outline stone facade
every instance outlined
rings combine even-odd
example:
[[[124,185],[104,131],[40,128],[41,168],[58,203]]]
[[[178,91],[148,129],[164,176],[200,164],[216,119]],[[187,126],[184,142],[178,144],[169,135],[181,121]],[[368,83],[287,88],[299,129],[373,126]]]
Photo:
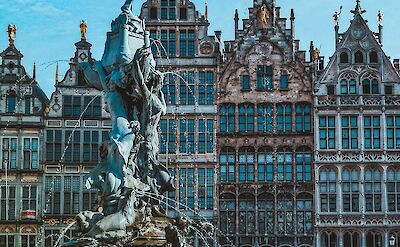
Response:
[[[315,82],[314,112],[315,116],[315,166],[316,246],[364,247],[377,246],[388,247],[390,238],[395,239],[395,246],[399,246],[399,185],[400,173],[399,166],[400,131],[400,112],[398,106],[400,102],[400,92],[398,68],[394,67],[382,48],[383,27],[380,18],[377,33],[371,31],[363,17],[364,11],[357,0],[357,6],[352,12],[355,16],[346,32],[339,33],[338,20],[335,27],[336,39],[336,50],[328,65]]]
[[[313,246],[313,167],[312,160],[313,138],[312,113],[312,85],[306,61],[306,52],[299,50],[299,41],[295,39],[295,16],[293,10],[290,19],[290,27],[287,26],[287,19],[280,16],[280,9],[274,1],[255,0],[253,5],[249,10],[249,18],[243,20],[243,29],[239,29],[238,13],[235,14],[235,40],[225,42],[225,60],[219,69],[218,90],[218,98],[217,102],[219,111],[217,141],[219,168],[218,192],[219,196],[219,227],[222,232],[219,237],[222,246]]]
[[[29,75],[21,63],[23,55],[12,43],[1,53],[0,76],[0,150],[0,225],[0,246],[34,246],[38,240],[37,235],[41,235],[42,215],[43,205],[41,200],[42,180],[42,159],[44,142],[43,138],[44,122],[44,117],[47,111],[48,99],[39,86],[35,78],[36,72],[34,67],[33,76]]]
[[[43,201],[46,212],[44,223],[45,230],[43,242],[44,246],[54,246],[62,232],[73,222],[76,215],[83,210],[92,210],[97,203],[96,190],[86,190],[85,183],[87,173],[96,166],[99,159],[99,148],[102,141],[109,138],[108,133],[112,129],[102,92],[88,88],[81,72],[79,72],[77,66],[79,62],[93,62],[91,51],[91,44],[83,39],[75,44],[76,50],[74,57],[69,62],[70,67],[61,81],[58,80],[58,71],[56,76],[55,89],[51,96],[48,115],[45,120],[45,128],[44,139],[46,143],[44,151]],[[66,231],[60,242],[67,241],[76,234],[73,228]]]
[[[142,5],[141,17],[146,20],[146,27],[150,32],[152,40],[152,48],[159,70],[173,72],[166,75],[163,91],[167,102],[167,115],[162,118],[160,125],[161,137],[160,158],[167,166],[176,179],[176,192],[168,194],[168,198],[165,202],[168,214],[172,216],[181,214],[191,217],[197,222],[208,220],[215,225],[218,215],[216,199],[217,166],[215,145],[217,110],[216,105],[216,93],[217,65],[221,58],[220,32],[216,32],[214,37],[208,34],[208,25],[207,8],[204,15],[200,14],[193,3],[188,0],[163,0],[159,1],[149,0]],[[200,230],[191,241],[194,246],[206,246],[205,239],[207,239],[208,245],[215,244],[213,234],[206,234]]]

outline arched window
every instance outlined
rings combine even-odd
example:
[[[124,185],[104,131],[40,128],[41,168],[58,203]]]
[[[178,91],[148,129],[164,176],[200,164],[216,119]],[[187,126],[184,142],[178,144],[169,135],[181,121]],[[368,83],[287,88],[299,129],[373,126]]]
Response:
[[[293,232],[293,222],[294,218],[293,211],[293,199],[291,195],[286,195],[284,196],[280,195],[277,201],[277,230],[278,234],[292,234]]]
[[[363,77],[362,81],[363,85],[363,94],[379,94],[379,87],[378,78],[375,74],[369,73],[364,76]]]
[[[382,247],[384,246],[383,241],[382,234],[377,232],[368,232],[366,238],[366,247]]]
[[[354,74],[350,73],[346,73],[341,76],[340,83],[341,90],[340,91],[342,95],[355,94],[357,93],[356,86],[356,78]]]
[[[239,106],[239,132],[253,132],[254,130],[254,106],[251,104],[242,104],[240,105]]]
[[[281,104],[277,105],[277,131],[280,132],[291,132],[292,130],[292,106],[289,104]]]
[[[344,63],[345,64],[349,63],[349,56],[347,52],[341,52],[340,57],[340,63]]]
[[[257,106],[257,111],[258,115],[257,120],[258,131],[259,133],[272,132],[273,130],[273,105],[269,104],[261,104]]]
[[[219,160],[220,162],[220,179],[221,183],[231,182],[235,182],[235,164],[236,160],[235,155],[235,149],[229,147],[225,147],[221,149],[220,154]]]
[[[15,113],[16,111],[16,95],[14,91],[10,91],[6,97],[6,113]]]
[[[382,190],[381,183],[382,179],[381,172],[379,169],[367,169],[365,172],[364,186],[366,210],[368,212],[380,212],[382,209]]]
[[[325,233],[325,232],[321,234],[321,247],[338,247],[338,243],[337,236],[335,233]]]
[[[346,232],[344,235],[344,247],[361,247],[360,238],[360,237],[359,233],[355,232]]]
[[[371,51],[369,54],[369,62],[372,63],[378,63],[378,55],[376,51]]]
[[[254,234],[255,230],[255,199],[253,195],[248,194],[244,194],[239,196],[239,234]]]
[[[296,104],[296,132],[310,132],[311,130],[311,105],[307,103],[305,104]]]
[[[319,181],[320,190],[320,194],[321,212],[336,212],[336,171],[333,169],[331,169],[324,168],[320,170]]]
[[[236,234],[236,203],[235,196],[231,194],[224,194],[220,196],[220,204],[219,208],[220,212],[220,228],[223,233],[228,234]]]
[[[258,215],[258,224],[259,234],[262,235],[273,234],[274,232],[275,213],[274,208],[274,196],[271,194],[260,194],[257,201]]]
[[[355,62],[356,64],[360,64],[364,63],[364,55],[362,51],[358,50],[355,54]]]
[[[257,162],[258,168],[257,166],[258,174],[258,182],[270,182],[274,181],[274,173],[273,156],[273,152],[272,148],[268,148],[266,147],[258,150],[258,157]]]
[[[224,133],[234,133],[235,131],[235,106],[233,105],[222,105],[220,108],[220,131]]]
[[[359,173],[357,170],[353,169],[344,169],[342,175],[342,182],[343,204],[343,208],[344,212],[358,212],[359,210],[359,197],[360,199],[359,192]]]
[[[296,159],[296,181],[301,182],[301,181],[306,182],[310,182],[312,179],[312,165],[311,167],[312,159],[312,155],[310,149],[306,148],[302,148],[297,150],[295,155]]]
[[[278,150],[277,157],[277,175],[278,181],[282,181],[289,182],[293,180],[293,156],[292,151],[288,148],[283,148]]]
[[[239,150],[239,182],[250,182],[254,181],[254,149],[250,147],[244,147]]]
[[[301,194],[297,197],[296,204],[296,225],[297,233],[300,235],[313,235],[313,199],[311,195],[307,194]]]
[[[400,169],[397,169],[393,167],[392,166],[389,170],[388,168],[387,177],[387,188],[388,206],[388,210],[391,212],[399,212],[400,210]]]

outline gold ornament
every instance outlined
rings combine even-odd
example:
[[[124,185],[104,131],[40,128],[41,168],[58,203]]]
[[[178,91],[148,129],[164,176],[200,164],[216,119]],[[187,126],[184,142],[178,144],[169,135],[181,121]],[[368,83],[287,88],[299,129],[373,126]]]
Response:
[[[9,45],[12,46],[14,45],[17,29],[16,25],[10,24],[8,26],[8,32],[7,30],[9,39]]]
[[[266,29],[268,28],[268,24],[270,16],[267,6],[264,3],[260,8],[257,13],[257,18],[261,29]]]
[[[86,40],[87,28],[87,24],[83,19],[80,24],[81,38],[82,40]]]

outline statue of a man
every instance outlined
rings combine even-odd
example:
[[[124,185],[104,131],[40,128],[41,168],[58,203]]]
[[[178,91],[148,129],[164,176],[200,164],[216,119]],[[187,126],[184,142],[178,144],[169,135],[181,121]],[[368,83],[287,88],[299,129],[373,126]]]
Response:
[[[12,45],[14,45],[17,29],[16,25],[10,24],[9,23],[8,28],[9,44]]]
[[[267,29],[268,27],[268,22],[270,17],[268,9],[266,5],[264,3],[260,8],[257,13],[257,18],[261,29]]]
[[[83,19],[80,23],[81,38],[82,40],[86,40],[87,26],[87,24]]]

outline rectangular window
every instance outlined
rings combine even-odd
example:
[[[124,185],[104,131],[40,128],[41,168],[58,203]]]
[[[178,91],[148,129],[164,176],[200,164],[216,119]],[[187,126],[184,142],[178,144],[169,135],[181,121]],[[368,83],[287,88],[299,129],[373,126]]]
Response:
[[[300,234],[312,235],[313,233],[313,202],[312,200],[308,200],[302,199],[304,200],[297,200],[296,205],[296,211],[297,229],[297,233]]]
[[[0,185],[0,220],[6,221],[9,220],[15,220],[16,218],[16,186],[14,185],[10,185],[6,186],[2,185],[1,187]]]
[[[201,105],[212,105],[214,101],[214,72],[210,71],[206,72],[205,71],[201,71],[200,73],[199,71],[199,82],[198,95],[199,95],[198,99],[198,103]]]
[[[194,30],[181,30],[180,33],[180,56],[183,57],[193,57],[195,54],[195,35]]]
[[[99,132],[97,131],[84,131],[83,136],[83,161],[88,162],[98,162],[99,154],[99,143],[100,145],[99,138]]]
[[[25,97],[25,114],[31,114],[31,97],[27,96],[29,97]]]
[[[296,132],[300,132],[298,133],[305,132],[310,132],[311,130],[311,106],[308,104],[297,104],[296,107]]]
[[[257,67],[257,89],[260,90],[272,90],[273,88],[273,68],[271,65],[267,66],[260,65],[258,66]]]
[[[73,131],[69,130],[65,132],[65,146],[66,148],[64,158],[65,162],[78,162],[80,161],[81,147],[81,141],[80,143],[81,135],[81,131],[77,130]]]
[[[24,163],[23,168],[26,169],[38,169],[39,161],[39,157],[38,153],[39,147],[38,141],[39,142],[38,138],[24,138],[24,144],[23,148],[24,152]]]
[[[291,132],[292,130],[292,106],[287,104],[279,104],[281,105],[277,105],[277,131],[280,132]]]
[[[175,20],[176,18],[176,4],[175,0],[162,0],[161,3],[161,19],[164,20]]]
[[[180,143],[179,144],[179,152],[181,153],[194,154],[195,152],[195,123],[194,119],[182,119],[180,120],[179,139]]]
[[[213,133],[214,135],[213,120],[211,119],[204,120],[202,119],[198,121],[199,123],[198,145],[198,153],[202,154],[209,153],[213,153],[213,144],[214,142]]]
[[[358,147],[358,120],[357,116],[342,116],[342,148],[345,149],[357,149]]]
[[[150,19],[155,20],[153,19],[158,19],[157,8],[155,7],[151,7],[150,10]]]
[[[287,152],[279,152],[277,155],[277,169],[278,181],[283,181],[288,182],[293,180],[293,167],[292,154]]]
[[[187,8],[182,7],[181,9],[180,7],[180,20],[187,20]]]
[[[0,246],[14,247],[16,240],[15,242],[15,238],[16,234],[13,233],[9,234],[11,233],[4,234],[3,232],[0,236]]]
[[[199,168],[198,171],[198,180],[199,186],[198,184],[199,192],[198,190],[199,202],[198,200],[199,209],[213,209],[214,199],[214,170],[211,168]]]
[[[273,155],[272,151],[270,152],[259,152],[257,161],[258,167],[258,182],[272,182],[274,179],[274,172]]]
[[[296,180],[300,182],[302,181],[306,182],[310,182],[312,178],[312,164],[311,166],[312,161],[312,157],[311,153],[305,152],[303,153],[296,153],[295,158],[296,156]]]
[[[195,196],[194,183],[194,169],[192,168],[180,168],[179,171],[179,196],[180,208],[183,209],[187,210],[186,206],[192,209],[194,209],[194,200]]]
[[[99,96],[85,96],[84,99],[84,108],[86,108],[86,111],[85,111],[83,116],[88,117],[101,117],[102,104],[101,103],[101,97]]]
[[[320,135],[319,140],[320,148],[323,149],[335,149],[336,145],[335,136],[335,130],[336,132],[335,125],[335,117],[333,116],[320,116],[319,121],[319,133]]]
[[[1,169],[7,169],[16,169],[17,167],[17,145],[18,143],[17,138],[11,138],[3,137],[2,140],[2,147],[1,145],[2,154]]]
[[[365,148],[368,149],[379,149],[381,148],[381,144],[380,137],[381,139],[380,120],[380,116],[365,116],[364,119],[364,130]]]
[[[242,90],[250,90],[250,79],[249,75],[242,75]]]
[[[37,246],[36,241],[36,235],[32,234],[21,234],[21,247],[33,247]]]
[[[31,210],[36,211],[37,205],[37,187],[35,186],[23,186],[22,189],[22,210]]]
[[[159,40],[157,34],[157,30],[150,30],[151,47],[152,53],[154,57],[159,57],[161,53],[161,51],[158,47],[159,43],[158,45]]]
[[[229,150],[225,150],[221,151],[219,160],[220,164],[220,179],[221,183],[234,182],[235,180],[235,162],[236,160],[235,155],[235,151],[233,150],[227,149]]]
[[[171,57],[175,57],[176,55],[176,35],[175,30],[162,30],[161,33],[161,41],[163,48],[161,48],[161,53],[163,57],[167,57],[165,56]],[[167,52],[168,54],[165,53]]]
[[[179,90],[179,103],[182,105],[195,105],[195,75],[194,71],[190,71],[185,73],[181,73],[180,83]]]
[[[15,94],[13,95],[8,95],[6,98],[6,113],[15,113],[16,111],[16,106],[17,102]]]
[[[400,116],[387,116],[386,120],[387,124],[387,148],[390,149],[400,149]]]
[[[171,154],[175,153],[175,120],[171,119],[162,119],[160,124],[161,128],[160,135],[161,133],[161,148],[160,153],[163,154]]]
[[[288,75],[284,74],[282,74],[280,78],[280,89],[283,90],[288,90]]]
[[[60,130],[47,130],[46,133],[46,161],[49,162],[59,162],[61,158],[62,152],[62,131]]]

